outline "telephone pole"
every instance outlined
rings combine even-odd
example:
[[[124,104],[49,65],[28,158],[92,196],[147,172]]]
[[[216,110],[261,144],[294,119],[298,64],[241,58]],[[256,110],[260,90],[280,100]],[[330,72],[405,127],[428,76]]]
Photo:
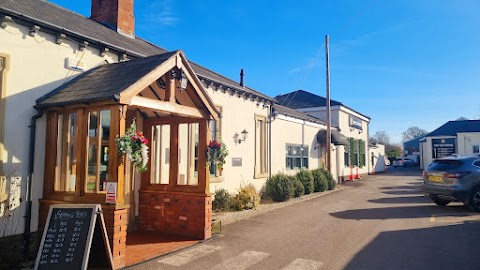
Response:
[[[329,172],[331,172],[331,120],[330,97],[330,85],[329,58],[329,37],[327,34],[325,37],[326,59],[326,122],[327,126],[326,135],[326,167]]]

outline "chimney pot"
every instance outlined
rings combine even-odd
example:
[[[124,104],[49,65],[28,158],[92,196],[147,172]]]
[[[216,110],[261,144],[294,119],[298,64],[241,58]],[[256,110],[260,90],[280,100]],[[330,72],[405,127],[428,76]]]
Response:
[[[244,75],[245,77],[244,69],[241,69],[240,76],[240,86],[242,86],[243,88],[244,84]]]

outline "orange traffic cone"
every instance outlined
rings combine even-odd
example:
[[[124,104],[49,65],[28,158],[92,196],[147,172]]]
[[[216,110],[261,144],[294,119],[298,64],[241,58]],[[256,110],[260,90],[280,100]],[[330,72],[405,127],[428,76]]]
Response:
[[[350,167],[350,172],[349,181],[353,181],[354,180],[353,177],[353,169],[351,165]]]
[[[356,167],[356,172],[355,179],[361,179],[361,178],[358,172],[358,167]]]

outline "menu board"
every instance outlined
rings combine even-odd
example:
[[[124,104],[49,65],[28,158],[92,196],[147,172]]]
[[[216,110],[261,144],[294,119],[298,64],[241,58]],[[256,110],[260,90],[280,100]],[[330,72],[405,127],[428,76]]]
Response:
[[[71,270],[78,269],[87,269],[87,267],[93,266],[105,269],[112,269],[110,248],[102,214],[100,205],[55,205],[51,206],[49,214],[36,260],[35,269],[67,269]],[[104,250],[104,252],[97,252],[90,254],[91,247],[94,250]]]

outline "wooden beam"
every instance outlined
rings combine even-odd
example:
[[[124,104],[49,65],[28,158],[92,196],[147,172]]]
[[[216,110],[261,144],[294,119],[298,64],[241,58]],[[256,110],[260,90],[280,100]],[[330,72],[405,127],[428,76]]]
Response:
[[[166,87],[166,92],[165,101],[167,101],[171,103],[175,103],[175,90],[176,86],[175,83],[175,79],[171,78],[171,77],[168,73],[165,77],[164,75]]]
[[[140,107],[147,108],[155,110],[162,112],[168,112],[177,115],[196,118],[203,118],[202,112],[196,108],[189,107],[180,105],[174,103],[155,100],[137,96],[134,96],[129,100],[127,104],[131,106],[135,106]]]
[[[136,95],[144,89],[146,88],[153,82],[169,71],[176,66],[176,56],[174,55],[161,64],[156,68],[139,80],[131,85],[125,90],[121,94],[121,98],[128,97],[132,97]]]
[[[169,182],[168,186],[172,187],[176,186],[178,181],[179,163],[179,158],[178,147],[179,137],[178,139],[179,131],[179,124],[177,123],[172,123],[170,127],[171,127],[170,132],[170,155]]]

